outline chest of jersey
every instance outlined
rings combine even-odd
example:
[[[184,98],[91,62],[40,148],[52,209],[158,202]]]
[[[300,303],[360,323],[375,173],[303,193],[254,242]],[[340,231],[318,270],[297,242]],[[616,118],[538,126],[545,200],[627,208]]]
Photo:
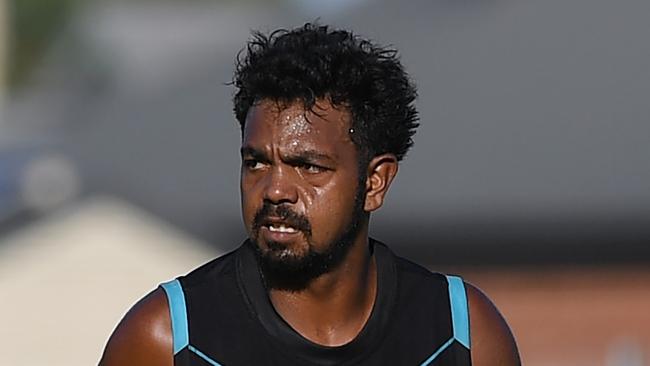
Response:
[[[293,331],[274,311],[269,301],[250,253],[245,246],[196,270],[186,276],[162,285],[168,296],[174,334],[174,366],[201,365],[237,366],[242,365],[384,365],[461,366],[470,365],[469,330],[465,292],[462,280],[433,273],[393,255],[383,246],[376,248],[378,271],[378,292],[371,316],[359,335],[350,343],[337,347],[327,347],[314,344]]]

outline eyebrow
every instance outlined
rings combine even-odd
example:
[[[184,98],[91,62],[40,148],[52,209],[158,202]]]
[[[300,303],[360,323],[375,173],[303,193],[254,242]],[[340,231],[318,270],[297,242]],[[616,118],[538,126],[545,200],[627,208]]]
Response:
[[[298,151],[294,153],[290,153],[285,156],[284,160],[289,163],[300,163],[323,162],[333,163],[334,159],[330,156],[324,153],[314,150],[305,150],[301,151]]]
[[[293,152],[286,154],[283,160],[288,163],[307,163],[319,161],[324,161],[332,163],[336,161],[329,155],[316,150],[303,150],[301,151]],[[255,159],[262,161],[268,160],[267,156],[264,152],[249,146],[243,146],[240,150],[242,156],[250,156]]]
[[[244,146],[240,148],[240,153],[242,157],[246,156],[250,156],[258,160],[266,160],[266,154],[263,152],[252,147],[248,146]]]

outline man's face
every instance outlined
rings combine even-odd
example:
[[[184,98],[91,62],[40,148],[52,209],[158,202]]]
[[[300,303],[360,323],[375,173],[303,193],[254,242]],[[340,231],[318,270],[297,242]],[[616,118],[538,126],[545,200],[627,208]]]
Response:
[[[359,185],[359,168],[356,148],[349,136],[350,116],[346,110],[333,108],[327,101],[321,101],[313,108],[314,112],[305,111],[301,103],[296,103],[286,106],[265,100],[253,106],[248,113],[243,133],[242,150],[241,185],[243,219],[250,238],[256,247],[263,270],[280,273],[299,281],[300,276],[305,282],[327,271],[341,261],[355,237],[363,213],[364,185]]]

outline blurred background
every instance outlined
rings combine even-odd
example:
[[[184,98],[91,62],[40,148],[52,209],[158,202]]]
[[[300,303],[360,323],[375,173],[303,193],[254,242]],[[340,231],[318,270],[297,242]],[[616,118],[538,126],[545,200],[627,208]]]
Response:
[[[0,0],[0,345],[1,365],[85,365],[97,363],[108,336],[128,308],[157,284],[191,270],[207,260],[235,248],[245,236],[239,212],[239,128],[232,114],[230,82],[236,55],[253,31],[295,27],[314,20],[344,28],[399,49],[404,65],[418,85],[421,126],[384,208],[373,217],[371,233],[400,254],[437,270],[459,273],[488,292],[513,327],[525,365],[650,366],[650,94],[650,2],[635,0],[519,0],[408,1],[368,0],[181,1],[163,0]]]

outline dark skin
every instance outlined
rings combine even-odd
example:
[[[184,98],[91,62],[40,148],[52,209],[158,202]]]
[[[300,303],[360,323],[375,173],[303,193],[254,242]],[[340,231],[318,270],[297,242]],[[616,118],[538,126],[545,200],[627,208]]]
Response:
[[[315,107],[316,114],[303,109],[300,104],[281,105],[265,100],[250,109],[243,135],[241,184],[243,221],[250,235],[254,215],[264,202],[289,205],[295,211],[307,217],[313,229],[310,239],[300,232],[274,232],[267,228],[260,229],[257,242],[262,250],[271,250],[267,244],[272,241],[281,243],[281,255],[302,256],[311,248],[321,252],[344,230],[351,219],[355,190],[358,180],[357,150],[349,136],[350,116],[344,108],[334,108],[327,100],[320,100]],[[298,333],[315,343],[330,346],[344,345],[354,339],[367,321],[372,309],[376,292],[376,266],[368,245],[369,214],[381,207],[391,183],[398,171],[398,163],[394,154],[383,154],[374,157],[368,164],[364,195],[364,213],[359,229],[343,262],[335,268],[311,281],[305,289],[299,291],[271,290],[268,295],[278,314]],[[99,365],[173,365],[171,326],[166,296],[161,289],[156,289],[135,305],[122,320],[109,340]],[[474,286],[467,284],[467,295],[469,300],[472,362],[475,366],[521,365],[514,339],[505,321],[488,298]]]

